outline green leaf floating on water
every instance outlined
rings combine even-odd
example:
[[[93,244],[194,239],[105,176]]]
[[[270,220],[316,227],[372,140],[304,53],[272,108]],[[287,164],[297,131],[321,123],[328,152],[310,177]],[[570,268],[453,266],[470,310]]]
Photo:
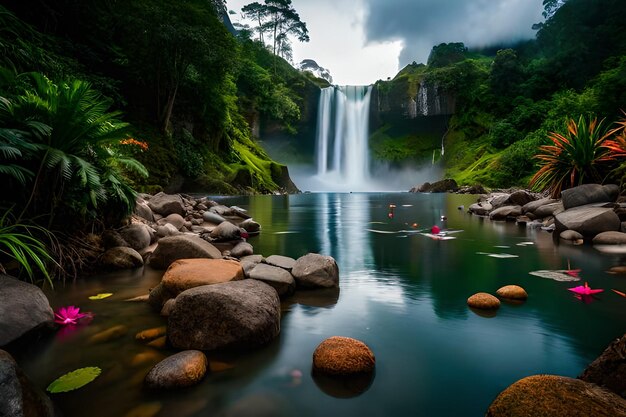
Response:
[[[100,375],[101,371],[100,367],[84,367],[68,373],[60,377],[54,381],[47,387],[47,391],[51,393],[59,393],[71,391],[82,387],[91,382]]]
[[[101,293],[94,296],[90,296],[89,299],[92,300],[99,300],[107,298],[113,295],[113,293]]]

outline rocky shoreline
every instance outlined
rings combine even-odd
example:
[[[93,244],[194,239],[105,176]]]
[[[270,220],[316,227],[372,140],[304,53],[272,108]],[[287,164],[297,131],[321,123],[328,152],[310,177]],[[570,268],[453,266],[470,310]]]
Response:
[[[254,253],[254,248],[245,240],[249,235],[261,233],[261,226],[241,208],[224,206],[205,198],[160,193],[153,196],[141,195],[129,224],[117,230],[108,230],[99,237],[102,249],[98,266],[110,270],[130,269],[147,265],[165,271],[160,283],[148,293],[131,301],[145,301],[168,322],[163,329],[150,329],[137,335],[137,340],[143,340],[151,346],[170,346],[180,351],[155,365],[146,376],[144,386],[151,390],[176,389],[199,383],[207,370],[207,360],[203,351],[253,349],[268,343],[280,334],[280,302],[298,291],[339,288],[339,271],[334,258],[318,254],[307,254],[297,259],[276,255],[265,257]],[[591,184],[564,191],[562,200],[555,200],[524,190],[501,191],[480,195],[477,202],[467,209],[470,213],[497,221],[510,221],[526,227],[535,227],[555,233],[555,239],[574,244],[588,243],[618,247],[626,242],[626,208],[618,199],[618,187]],[[489,416],[521,415],[531,409],[531,414],[557,405],[572,415],[580,415],[584,407],[573,408],[560,403],[565,396],[572,395],[593,402],[603,401],[600,407],[610,413],[596,415],[626,415],[624,377],[625,373],[626,339],[625,334],[582,373],[579,380],[557,376],[529,377],[517,382],[499,395],[487,412]],[[10,347],[24,338],[54,328],[54,314],[43,292],[38,288],[5,275],[0,275],[0,348]],[[10,388],[0,401],[0,415],[58,416],[48,397],[29,382],[9,353],[0,349],[0,385]],[[326,356],[341,359],[337,365],[315,365],[321,369],[340,370],[344,374],[362,373],[349,367],[351,362],[367,364],[368,381],[374,369],[374,355],[359,341],[350,341],[336,349],[343,355],[331,352]],[[515,398],[521,396],[541,397],[545,400],[521,406]]]

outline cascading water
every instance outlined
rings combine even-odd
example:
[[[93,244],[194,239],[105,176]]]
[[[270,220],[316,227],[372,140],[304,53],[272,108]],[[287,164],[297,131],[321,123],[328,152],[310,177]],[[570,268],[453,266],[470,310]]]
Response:
[[[330,188],[338,190],[351,191],[364,190],[368,188],[369,175],[369,151],[368,147],[369,129],[369,115],[371,86],[337,86],[323,89],[321,93],[318,112],[317,153],[317,176],[320,182],[325,183]]]

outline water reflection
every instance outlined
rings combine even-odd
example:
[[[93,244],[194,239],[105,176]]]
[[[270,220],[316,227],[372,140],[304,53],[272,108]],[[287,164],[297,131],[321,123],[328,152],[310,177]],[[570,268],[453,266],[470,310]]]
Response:
[[[324,416],[329,415],[431,415],[438,416],[483,415],[490,401],[506,386],[524,376],[543,372],[574,377],[612,341],[626,330],[625,299],[608,289],[626,290],[623,276],[606,273],[613,266],[626,264],[623,254],[602,253],[590,246],[555,245],[551,233],[483,220],[456,208],[474,202],[473,196],[401,194],[354,194],[308,194],[288,196],[255,196],[224,199],[224,204],[243,206],[264,227],[260,235],[249,239],[258,254],[279,254],[297,258],[311,251],[335,257],[340,267],[340,290],[302,291],[284,302],[280,338],[259,351],[237,354],[210,355],[210,362],[228,364],[219,372],[213,372],[196,388],[159,396],[143,393],[140,382],[154,360],[170,352],[157,350],[150,360],[149,348],[133,340],[135,332],[166,324],[144,304],[122,301],[145,293],[158,279],[149,269],[80,281],[52,294],[52,306],[77,305],[96,314],[94,322],[65,341],[53,340],[36,352],[21,351],[18,360],[39,386],[44,387],[57,376],[82,366],[102,366],[102,380],[59,399],[65,416],[123,416],[132,410],[160,410],[157,415],[234,415],[251,409],[265,410],[259,396],[271,399],[266,410],[274,415]],[[305,370],[311,369],[312,353],[322,340],[335,335],[351,337],[364,341],[377,357],[376,381],[351,399],[336,399]],[[475,292],[491,292],[511,283],[524,287],[530,297],[523,305],[502,304],[495,317],[485,318],[471,311],[465,301]],[[590,305],[580,302],[567,289],[573,284],[529,275],[531,271],[581,269],[580,278],[594,288],[605,288]],[[90,335],[120,324],[129,327],[127,336],[106,344],[84,347]],[[433,225],[458,231],[456,240],[434,241],[416,231]],[[100,292],[115,292],[111,299],[90,302],[87,297]],[[478,254],[503,251],[518,257],[498,259]],[[296,385],[289,372],[305,369]],[[396,205],[392,220],[387,216],[392,203]]]

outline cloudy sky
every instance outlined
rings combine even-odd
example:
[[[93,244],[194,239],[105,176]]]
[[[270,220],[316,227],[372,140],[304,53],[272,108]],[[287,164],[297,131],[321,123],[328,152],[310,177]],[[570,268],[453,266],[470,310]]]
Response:
[[[479,47],[534,37],[532,25],[543,20],[541,13],[543,9],[542,0],[292,0],[294,7],[308,27],[311,40],[307,43],[293,42],[294,63],[309,58],[317,61],[319,65],[330,70],[336,84],[363,85],[394,76],[398,70],[413,61],[425,63],[432,46],[445,42],[463,42],[470,47]],[[240,8],[253,0],[227,0],[227,7],[238,13],[230,16],[233,21],[241,21]]]

